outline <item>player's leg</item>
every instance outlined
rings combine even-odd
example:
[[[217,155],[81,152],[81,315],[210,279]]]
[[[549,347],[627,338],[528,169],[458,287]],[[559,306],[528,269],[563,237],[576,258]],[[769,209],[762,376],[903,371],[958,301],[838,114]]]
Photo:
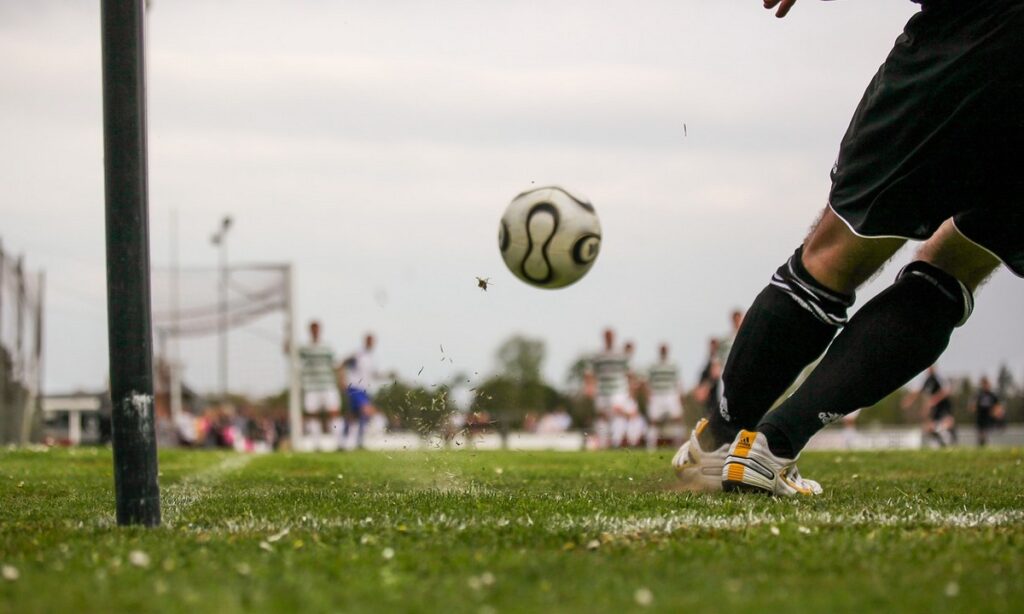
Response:
[[[656,421],[652,419],[649,422],[646,434],[646,449],[649,451],[654,451],[657,447],[659,438],[664,426],[664,421]]]
[[[987,445],[989,437],[990,423],[989,419],[979,416],[976,423],[977,427],[977,445],[980,447],[984,447]]]
[[[947,446],[957,444],[956,421],[950,410],[942,418],[940,422],[941,428],[941,434]]]
[[[771,281],[757,297],[744,318],[723,371],[723,393],[719,409],[708,416],[709,426],[702,438],[704,449],[713,449],[732,442],[740,429],[752,429],[807,365],[821,355],[839,328],[845,324],[847,308],[853,304],[855,290],[872,276],[904,243],[903,239],[865,238],[857,235],[830,209],[826,209],[803,245],[773,275]]]
[[[341,443],[342,447],[347,450],[359,447],[361,440],[361,435],[362,421],[360,417],[362,412],[362,408],[365,401],[365,393],[360,389],[350,384],[346,388],[346,395],[348,402],[348,407],[343,419],[343,425]]]
[[[650,451],[656,450],[659,439],[662,435],[667,420],[667,416],[662,395],[653,394],[649,396],[647,408],[648,420],[648,427],[646,433],[646,448]]]
[[[610,448],[619,448],[623,446],[625,442],[627,433],[628,421],[626,416],[619,406],[612,411],[610,423]]]
[[[610,447],[611,443],[612,400],[606,396],[596,396],[595,401],[594,440],[596,449],[606,449]]]
[[[686,437],[686,426],[684,420],[684,409],[680,398],[678,394],[674,394],[666,399],[666,411],[667,417],[664,421],[661,431],[661,436],[670,439],[671,443],[677,447],[683,444]]]
[[[380,413],[367,391],[366,398],[366,402],[364,405],[362,413],[362,421],[359,434],[358,445],[359,448],[363,448],[366,431],[369,429],[371,421]]]
[[[991,253],[966,239],[948,221],[921,249],[917,259],[900,272],[895,283],[863,306],[835,340],[819,364],[795,393],[762,420],[756,429],[766,435],[771,453],[783,458],[794,459],[813,434],[826,424],[859,408],[873,405],[936,361],[947,346],[953,330],[965,322],[973,309],[973,293],[1000,263]]]
[[[634,401],[632,409],[628,410],[627,421],[626,443],[628,448],[635,448],[639,447],[644,438],[645,433],[650,427],[646,419],[639,411]]]
[[[343,448],[342,444],[343,440],[344,424],[342,417],[341,406],[341,398],[337,389],[325,391],[326,416],[327,422],[326,429],[339,449]]]
[[[319,391],[305,391],[303,398],[303,417],[305,436],[305,448],[309,450],[316,450],[319,445],[322,434],[321,412],[323,408],[323,401],[322,396]]]

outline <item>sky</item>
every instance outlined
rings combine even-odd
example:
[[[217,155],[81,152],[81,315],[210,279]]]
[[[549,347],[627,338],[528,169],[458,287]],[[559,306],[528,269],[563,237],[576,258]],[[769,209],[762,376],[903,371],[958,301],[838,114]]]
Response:
[[[377,334],[377,366],[428,384],[462,371],[475,380],[495,370],[494,350],[513,333],[544,339],[547,346],[546,376],[561,385],[572,360],[597,348],[606,325],[637,343],[639,367],[653,362],[658,342],[668,342],[690,385],[703,364],[708,336],[726,334],[730,309],[746,306],[801,240],[823,207],[838,143],[865,86],[917,5],[898,1],[801,2],[785,20],[777,20],[755,1],[649,0],[642,2],[582,0],[365,1],[287,0],[154,0],[148,17],[150,218],[152,263],[165,267],[177,252],[181,267],[215,267],[218,255],[209,238],[225,214],[235,220],[228,236],[230,262],[280,262],[294,265],[297,321],[321,320],[326,341],[342,355],[355,349],[366,330]],[[0,0],[0,236],[6,251],[24,254],[30,269],[47,271],[45,390],[101,389],[107,373],[99,2]],[[508,201],[527,187],[546,184],[558,184],[591,198],[603,225],[602,251],[589,275],[573,286],[555,292],[526,286],[505,269],[497,247],[497,223]],[[981,291],[973,318],[957,332],[940,364],[950,374],[992,374],[1001,362],[1024,378],[1024,283],[1003,270]],[[280,316],[230,334],[231,389],[261,395],[285,385]],[[203,392],[217,387],[216,340],[209,338],[181,343],[186,382]],[[886,286],[913,251],[909,246],[860,294],[859,304]],[[477,289],[476,276],[491,278],[489,291]]]

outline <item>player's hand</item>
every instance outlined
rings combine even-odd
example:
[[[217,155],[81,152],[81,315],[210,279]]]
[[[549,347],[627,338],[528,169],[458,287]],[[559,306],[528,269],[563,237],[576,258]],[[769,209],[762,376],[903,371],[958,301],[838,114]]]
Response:
[[[763,0],[764,8],[770,10],[778,6],[775,16],[778,18],[782,18],[786,16],[797,0]]]

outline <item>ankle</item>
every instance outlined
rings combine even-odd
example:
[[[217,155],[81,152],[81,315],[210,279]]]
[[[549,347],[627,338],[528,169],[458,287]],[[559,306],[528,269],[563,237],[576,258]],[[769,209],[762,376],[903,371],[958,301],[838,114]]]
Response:
[[[769,449],[773,455],[787,459],[794,459],[797,455],[788,436],[779,428],[769,423],[758,424],[757,431],[764,435],[767,441]]]
[[[698,442],[703,450],[715,450],[724,445],[731,444],[737,435],[738,430],[722,420],[714,417],[709,418],[708,428],[703,429],[698,435]]]

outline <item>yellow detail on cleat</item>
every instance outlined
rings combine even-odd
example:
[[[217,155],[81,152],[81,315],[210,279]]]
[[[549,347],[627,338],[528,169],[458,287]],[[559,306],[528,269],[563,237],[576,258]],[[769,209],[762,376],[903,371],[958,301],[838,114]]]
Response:
[[[735,446],[735,450],[731,454],[744,458],[747,458],[749,454],[757,433],[753,431],[740,430],[739,438]]]
[[[727,476],[727,480],[731,482],[742,482],[744,475],[745,467],[737,463],[732,463],[728,465]]]
[[[780,476],[785,483],[790,487],[794,489],[798,493],[804,495],[812,495],[814,494],[810,489],[806,488],[799,485],[788,477],[785,473],[780,472]]]
[[[709,424],[708,420],[706,418],[702,418],[697,424],[694,430],[693,436],[700,436],[701,434]]]

